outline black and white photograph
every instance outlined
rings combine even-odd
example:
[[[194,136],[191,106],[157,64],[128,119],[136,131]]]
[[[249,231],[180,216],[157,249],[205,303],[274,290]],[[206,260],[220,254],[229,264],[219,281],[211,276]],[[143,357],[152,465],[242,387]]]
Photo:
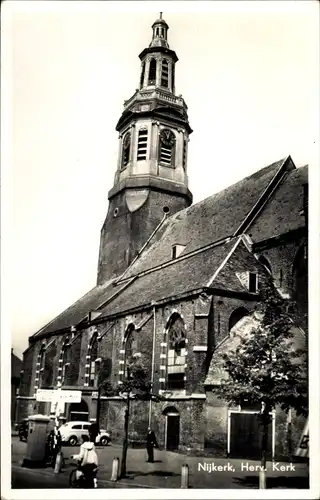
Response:
[[[319,11],[318,1],[224,1],[198,2],[44,1],[9,1],[2,3],[2,171],[1,175],[2,313],[1,479],[3,499],[46,498],[196,498],[317,498],[320,492],[317,468],[319,453]]]

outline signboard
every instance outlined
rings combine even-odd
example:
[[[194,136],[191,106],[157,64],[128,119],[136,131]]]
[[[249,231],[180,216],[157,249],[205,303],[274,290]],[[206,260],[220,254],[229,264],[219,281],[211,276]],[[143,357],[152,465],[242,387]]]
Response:
[[[56,390],[52,390],[38,389],[36,395],[36,401],[39,402],[50,402],[55,400],[55,393],[57,392]]]
[[[62,403],[77,403],[81,402],[81,395],[82,395],[81,391],[73,390],[62,390],[60,389],[54,390],[38,389],[36,395],[36,401],[41,402],[58,402],[62,407]]]
[[[307,420],[298,445],[296,450],[295,451],[294,455],[298,457],[304,457],[308,458],[309,456],[309,424],[308,420]]]

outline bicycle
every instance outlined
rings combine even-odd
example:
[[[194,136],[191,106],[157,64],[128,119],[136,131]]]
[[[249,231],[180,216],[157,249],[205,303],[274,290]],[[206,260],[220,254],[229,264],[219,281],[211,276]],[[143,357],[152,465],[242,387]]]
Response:
[[[70,472],[69,479],[69,487],[72,488],[97,488],[97,481],[96,476],[98,469],[99,468],[95,468],[93,471],[92,477],[90,478],[86,477],[84,473],[78,467],[74,469]]]

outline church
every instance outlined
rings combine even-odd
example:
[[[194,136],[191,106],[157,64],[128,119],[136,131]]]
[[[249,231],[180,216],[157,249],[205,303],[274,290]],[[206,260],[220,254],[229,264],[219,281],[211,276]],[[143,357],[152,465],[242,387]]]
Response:
[[[123,436],[124,404],[120,396],[100,395],[98,381],[102,376],[114,387],[120,387],[125,377],[128,358],[140,358],[148,369],[153,393],[162,395],[161,401],[133,401],[129,425],[129,439],[133,444],[143,442],[148,425],[152,425],[160,446],[169,450],[205,453],[211,451],[217,456],[234,456],[247,445],[255,453],[256,437],[252,425],[253,407],[231,407],[215,397],[214,388],[219,381],[219,358],[232,347],[238,334],[254,323],[256,307],[260,299],[259,291],[265,277],[271,274],[279,293],[294,300],[296,304],[294,323],[295,333],[300,345],[306,344],[308,301],[307,291],[308,191],[308,168],[295,166],[290,156],[279,160],[196,204],[192,204],[192,194],[188,185],[188,146],[192,131],[188,118],[188,108],[182,96],[175,95],[175,73],[178,57],[168,42],[168,25],[161,15],[152,25],[152,42],[139,55],[141,67],[139,89],[126,101],[116,127],[119,137],[119,150],[113,185],[108,194],[109,204],[101,235],[96,286],[28,339],[30,344],[24,353],[18,407],[19,419],[37,413],[50,414],[50,403],[36,402],[37,389],[81,390],[81,403],[66,403],[61,411],[67,420],[94,420],[99,409],[100,426],[109,431],[113,442],[120,442]],[[273,457],[286,456],[287,415],[278,409],[273,415],[270,436]],[[304,422],[292,414],[294,443],[299,439]]]

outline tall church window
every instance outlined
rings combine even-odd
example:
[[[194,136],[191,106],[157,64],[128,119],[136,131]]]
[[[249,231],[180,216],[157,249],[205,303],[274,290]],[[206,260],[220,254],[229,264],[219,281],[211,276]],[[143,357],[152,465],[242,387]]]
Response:
[[[123,140],[122,159],[122,168],[125,168],[129,162],[130,156],[131,136],[129,131],[128,133],[126,133]]]
[[[143,86],[144,81],[145,69],[145,62],[143,62],[141,71],[140,84],[140,88],[144,87]]]
[[[63,361],[62,362],[62,374],[61,385],[68,385],[68,379],[67,381],[68,374],[69,368],[70,370],[71,356],[71,347],[69,342],[67,340],[67,342],[64,346],[62,354]]]
[[[45,345],[43,344],[40,349],[39,353],[37,357],[36,367],[35,382],[35,391],[39,388],[41,388],[43,376],[44,375],[45,357]]]
[[[94,333],[94,336],[91,342],[90,359],[90,365],[89,382],[89,386],[96,386],[97,384],[97,369],[98,347],[98,335]]]
[[[130,376],[129,369],[130,365],[133,360],[133,356],[137,351],[137,341],[136,332],[134,324],[130,324],[127,328],[124,338],[124,357],[123,370],[123,374],[126,378]]]
[[[165,164],[163,165],[171,166],[173,163],[174,158],[175,136],[173,132],[171,130],[167,129],[163,129],[160,134],[160,163]]]
[[[180,390],[185,388],[185,373],[186,347],[185,326],[181,317],[177,314],[172,316],[172,317],[168,331],[168,340],[167,373],[167,390]]]
[[[156,71],[157,63],[155,59],[151,59],[149,67],[149,71],[148,84],[151,85],[155,85],[156,81]]]
[[[137,160],[145,160],[147,156],[147,148],[148,134],[148,130],[146,129],[140,129],[138,135],[137,157]]]
[[[168,87],[168,62],[165,60],[163,60],[162,63],[161,81],[161,86],[166,87]]]

